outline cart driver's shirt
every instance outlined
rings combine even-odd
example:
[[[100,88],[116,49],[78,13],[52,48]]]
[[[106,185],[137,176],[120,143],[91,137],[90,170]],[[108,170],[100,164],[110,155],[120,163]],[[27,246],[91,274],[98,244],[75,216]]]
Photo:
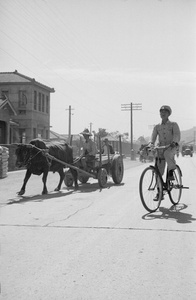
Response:
[[[172,142],[179,143],[180,139],[180,130],[178,125],[176,122],[172,122],[168,120],[164,125],[164,123],[158,124],[154,127],[151,138],[151,142],[154,144],[156,140],[156,139],[158,135],[158,142],[160,146],[163,146],[171,144]]]
[[[90,155],[95,156],[97,153],[97,148],[95,143],[90,139],[86,142],[85,140],[83,147],[83,153],[84,155],[87,151],[89,156]]]

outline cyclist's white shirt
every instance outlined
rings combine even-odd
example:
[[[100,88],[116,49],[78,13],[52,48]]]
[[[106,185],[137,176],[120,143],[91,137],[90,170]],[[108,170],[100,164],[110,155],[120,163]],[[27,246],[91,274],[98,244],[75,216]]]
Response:
[[[168,120],[165,124],[161,123],[156,125],[153,130],[151,138],[151,142],[154,144],[158,135],[158,142],[160,146],[164,146],[173,143],[171,142],[179,143],[181,134],[180,135],[180,130],[178,125],[176,122],[172,122]]]

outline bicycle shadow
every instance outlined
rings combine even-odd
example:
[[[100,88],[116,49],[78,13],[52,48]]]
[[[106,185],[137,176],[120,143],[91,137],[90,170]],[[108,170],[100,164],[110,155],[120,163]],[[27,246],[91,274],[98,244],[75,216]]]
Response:
[[[180,203],[181,204],[173,205],[169,208],[161,207],[159,207],[159,210],[153,213],[148,213],[143,216],[142,219],[146,220],[159,219],[170,219],[174,220],[178,223],[184,224],[191,223],[194,221],[196,221],[196,218],[193,218],[192,214],[181,212],[183,210],[187,208],[188,207],[186,204]]]

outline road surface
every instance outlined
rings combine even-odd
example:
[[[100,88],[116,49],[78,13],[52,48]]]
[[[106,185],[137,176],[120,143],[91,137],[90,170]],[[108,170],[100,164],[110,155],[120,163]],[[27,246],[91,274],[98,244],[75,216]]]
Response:
[[[196,299],[196,185],[195,177],[196,167],[196,156],[192,157],[179,157],[177,161],[183,172],[183,184],[189,186],[189,190],[183,190],[181,202],[174,209],[167,195],[162,203],[160,210],[152,214],[148,214],[143,207],[139,197],[138,184],[141,173],[148,163],[133,162],[128,159],[124,159],[125,169],[124,179],[121,185],[114,185],[110,178],[106,189],[100,189],[96,180],[92,179],[76,191],[63,187],[62,192],[52,192],[58,183],[58,174],[49,174],[48,185],[49,194],[41,196],[42,182],[40,177],[33,176],[27,185],[26,193],[23,197],[15,195],[20,189],[24,175],[24,171],[9,172],[7,178],[0,180],[1,200],[1,255],[2,259],[1,288],[2,300],[91,300],[184,299]]]

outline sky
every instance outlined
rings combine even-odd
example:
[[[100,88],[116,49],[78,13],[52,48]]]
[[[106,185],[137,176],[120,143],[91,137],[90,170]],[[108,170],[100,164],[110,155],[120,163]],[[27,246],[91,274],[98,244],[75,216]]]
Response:
[[[181,130],[187,130],[196,126],[196,0],[5,0],[0,0],[0,72],[11,72],[15,70],[40,82],[55,89],[55,93],[51,93],[51,130],[65,134],[69,132],[69,105],[72,109],[71,122],[71,134],[77,134],[87,128],[97,132],[99,128],[104,128],[108,132],[118,131],[122,134],[130,131],[130,111],[122,111],[122,104],[141,104],[142,110],[133,110],[133,138],[137,139],[141,136],[151,136],[152,126],[160,122],[159,108],[163,105],[170,105],[172,109],[170,120],[178,123]]]

